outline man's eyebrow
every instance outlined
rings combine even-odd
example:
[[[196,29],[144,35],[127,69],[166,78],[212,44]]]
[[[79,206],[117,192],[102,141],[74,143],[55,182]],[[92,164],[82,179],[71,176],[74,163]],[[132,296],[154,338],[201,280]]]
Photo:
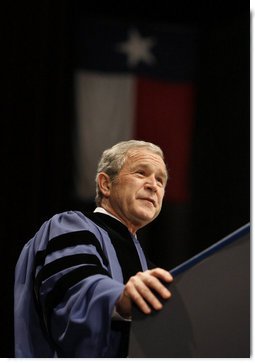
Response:
[[[141,168],[149,169],[150,167],[150,165],[146,163],[140,162],[138,163],[131,164],[131,168],[134,170]]]
[[[133,165],[131,163],[131,168],[132,170],[136,170],[140,168],[151,169],[150,165],[147,163],[140,162],[140,163]],[[168,175],[166,170],[160,170],[159,173],[159,175],[166,179],[167,179]]]

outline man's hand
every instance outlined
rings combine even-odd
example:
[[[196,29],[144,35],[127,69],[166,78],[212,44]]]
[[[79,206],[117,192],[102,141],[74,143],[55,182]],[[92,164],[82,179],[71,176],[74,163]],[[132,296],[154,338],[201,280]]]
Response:
[[[152,311],[152,309],[159,310],[162,308],[162,304],[155,295],[156,293],[163,298],[166,299],[170,298],[171,294],[168,289],[164,286],[160,280],[169,283],[174,279],[169,272],[161,268],[155,268],[143,272],[139,272],[134,276],[131,277],[126,284],[124,289],[120,297],[116,303],[116,309],[118,313],[124,317],[128,317],[131,315],[132,303],[133,301],[140,309],[140,310],[146,314],[150,314]]]

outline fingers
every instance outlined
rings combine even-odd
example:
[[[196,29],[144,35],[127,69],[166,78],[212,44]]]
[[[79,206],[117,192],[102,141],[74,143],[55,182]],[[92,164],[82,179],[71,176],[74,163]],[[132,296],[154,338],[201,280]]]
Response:
[[[159,310],[162,308],[162,304],[159,300],[155,294],[155,291],[161,298],[168,299],[171,295],[168,289],[164,286],[160,280],[162,280],[165,282],[171,282],[173,279],[169,272],[160,268],[155,268],[157,269],[148,270],[144,272],[138,272],[135,276],[131,277],[125,287],[125,292],[136,304],[145,314],[151,313],[152,309]]]
[[[155,276],[165,281],[165,282],[169,282],[169,283],[173,281],[173,278],[171,274],[167,271],[161,268],[155,268],[151,270],[150,270],[145,271],[148,272],[154,276]]]
[[[152,310],[149,304],[150,301],[151,306],[152,306],[157,310],[161,308],[160,306],[160,302],[158,301],[159,302],[155,301],[158,299],[153,300],[153,297],[149,296],[149,294],[146,295],[145,293],[141,293],[137,290],[133,290],[135,291],[130,291],[129,295],[132,300],[140,309],[140,310],[146,314],[150,314]]]

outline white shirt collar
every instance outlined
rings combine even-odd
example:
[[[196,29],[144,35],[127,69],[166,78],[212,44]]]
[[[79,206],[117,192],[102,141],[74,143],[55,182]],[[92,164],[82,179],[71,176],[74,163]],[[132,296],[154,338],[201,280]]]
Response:
[[[101,207],[96,207],[96,210],[95,208],[94,213],[100,213],[108,215],[114,218],[123,224],[123,222],[118,219],[118,218],[107,211],[103,208]],[[137,238],[137,236],[135,233],[134,237]]]
[[[96,210],[95,208],[94,213],[102,213],[110,216],[114,218],[122,223],[117,217],[113,215],[103,208],[101,207],[96,207]]]

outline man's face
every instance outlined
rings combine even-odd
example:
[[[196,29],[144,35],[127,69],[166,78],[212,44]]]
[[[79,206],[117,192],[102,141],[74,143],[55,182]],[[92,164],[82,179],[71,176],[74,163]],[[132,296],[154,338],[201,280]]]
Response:
[[[115,181],[110,184],[110,193],[108,201],[109,211],[122,221],[129,229],[133,233],[150,222],[157,217],[161,209],[167,178],[167,174],[165,164],[160,156],[145,149],[134,149],[129,151],[127,159]]]

